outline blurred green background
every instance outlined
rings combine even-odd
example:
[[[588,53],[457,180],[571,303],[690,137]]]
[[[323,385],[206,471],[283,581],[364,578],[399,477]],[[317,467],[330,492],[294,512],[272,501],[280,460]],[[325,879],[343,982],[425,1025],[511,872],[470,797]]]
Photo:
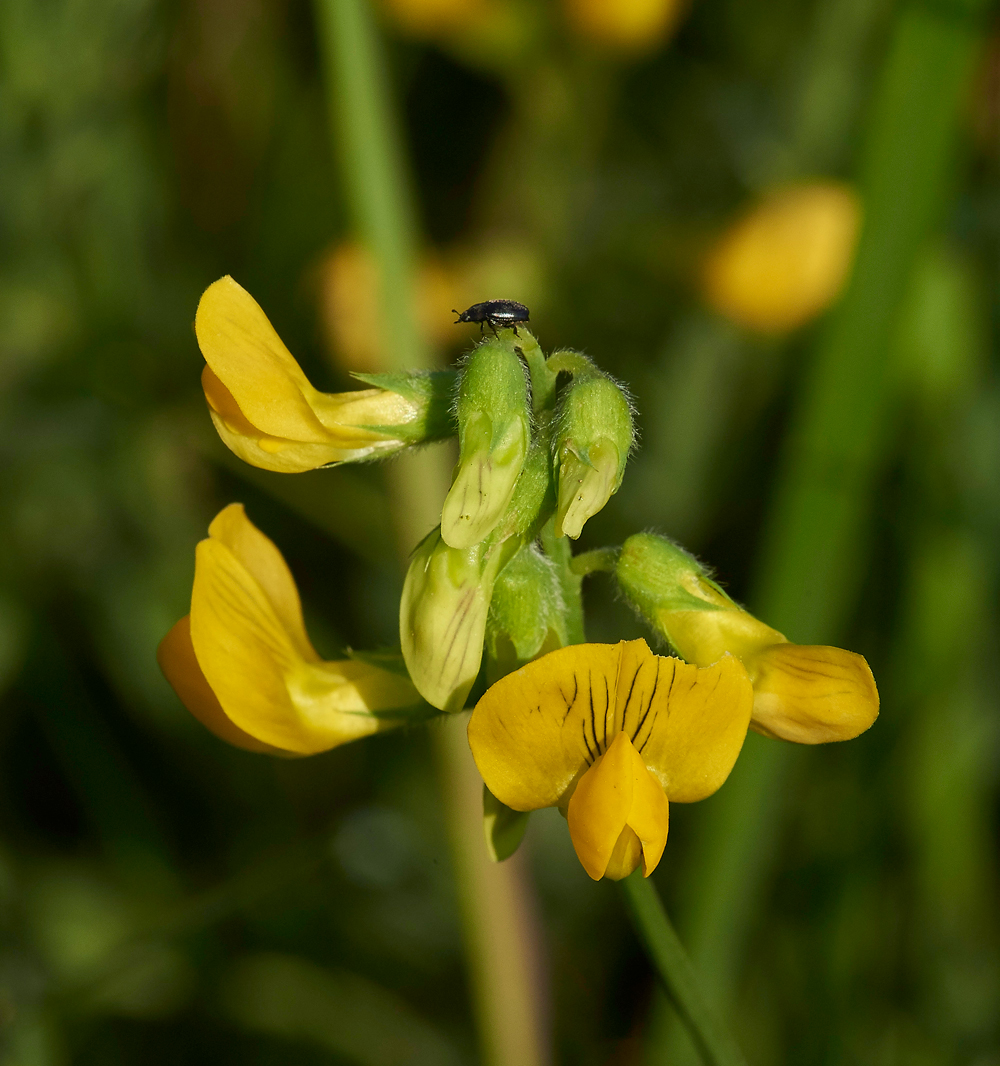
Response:
[[[672,811],[671,841],[655,880],[752,1063],[1000,1064],[997,573],[1000,560],[1000,46],[983,5],[959,0],[698,0],[637,36],[594,31],[584,0],[397,0],[375,10],[381,60],[420,237],[418,307],[429,347],[450,362],[473,340],[447,310],[498,295],[526,301],[543,348],[580,347],[632,390],[642,439],[619,495],[587,526],[579,546],[596,548],[648,527],[675,537],[714,566],[732,594],[794,640],[835,642],[867,656],[883,696],[879,723],[850,745],[802,750],[751,737],[734,777],[711,801]],[[236,499],[283,550],[303,591],[309,627],[320,653],[395,644],[400,581],[382,469],[368,466],[284,477],[241,467],[215,438],[204,409],[192,320],[201,290],[228,272],[254,295],[319,388],[337,390],[384,358],[381,305],[348,191],[358,169],[326,110],[338,83],[322,63],[315,9],[304,0],[5,0],[0,9],[0,819],[0,1061],[9,1066],[178,1062],[461,1066],[478,1062],[443,815],[426,732],[380,736],[305,761],[274,761],[224,747],[190,718],[156,669],[155,645],[189,604],[195,545],[220,507]],[[555,1063],[679,1065],[691,1060],[610,885],[586,878],[557,813],[534,815],[526,843],[541,907]],[[711,308],[702,264],[735,218],[773,190],[820,177],[859,188],[864,221],[853,278],[834,310],[794,327],[755,331]],[[644,634],[603,575],[586,585],[589,638],[610,641]]]

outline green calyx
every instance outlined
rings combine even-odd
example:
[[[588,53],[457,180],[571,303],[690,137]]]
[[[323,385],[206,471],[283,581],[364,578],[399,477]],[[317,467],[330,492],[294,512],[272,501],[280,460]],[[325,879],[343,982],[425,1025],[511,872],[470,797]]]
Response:
[[[662,612],[739,610],[739,608],[707,574],[695,558],[684,549],[664,537],[641,532],[628,538],[619,551],[615,567],[615,575],[620,588],[632,605],[655,627]]]

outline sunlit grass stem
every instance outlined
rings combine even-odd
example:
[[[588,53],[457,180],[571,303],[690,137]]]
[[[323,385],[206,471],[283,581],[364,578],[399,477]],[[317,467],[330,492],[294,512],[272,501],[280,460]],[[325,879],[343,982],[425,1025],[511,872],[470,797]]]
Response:
[[[336,152],[358,235],[378,263],[385,369],[432,367],[435,361],[416,324],[414,282],[418,242],[410,184],[387,80],[387,65],[381,53],[370,7],[365,0],[316,0],[315,6]],[[487,860],[482,828],[481,786],[464,737],[464,719],[454,719],[432,729],[463,921],[470,983],[477,1016],[483,1062],[488,1066],[544,1066],[550,1059],[539,1005],[542,1001],[530,916],[531,888],[519,863],[492,864]],[[400,561],[404,567],[409,552],[438,521],[450,474],[449,452],[438,447],[400,458],[387,467]]]
[[[897,317],[919,251],[940,221],[950,197],[958,129],[983,32],[977,16],[986,4],[971,2],[905,7],[898,15],[871,112],[861,170],[864,220],[852,279],[819,344],[799,396],[768,521],[752,605],[756,612],[795,641],[830,642],[842,631],[857,600],[867,564],[868,519],[887,448],[886,431],[894,397],[886,366]],[[685,886],[689,938],[696,967],[709,979],[719,1005],[732,1003],[742,951],[769,872],[782,805],[782,785],[793,749],[751,735],[732,778],[709,810]]]

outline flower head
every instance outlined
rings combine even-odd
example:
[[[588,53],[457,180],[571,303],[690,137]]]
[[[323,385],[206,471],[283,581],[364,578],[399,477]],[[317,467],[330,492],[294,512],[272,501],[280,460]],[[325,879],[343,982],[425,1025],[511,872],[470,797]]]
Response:
[[[669,801],[692,802],[709,796],[724,783],[741,749],[749,723],[753,696],[748,674],[736,658],[728,655],[705,669],[653,654],[642,639],[613,645],[583,644],[559,649],[504,677],[489,689],[476,706],[469,724],[469,741],[478,767],[491,794],[517,812],[557,806],[566,811],[573,843],[582,864],[593,879],[625,877],[641,864],[647,877],[658,863],[667,837]]]
[[[248,520],[241,504],[231,504],[209,526],[209,537],[198,544],[190,615],[180,620],[161,642],[157,657],[163,672],[189,710],[220,738],[250,750],[302,755],[316,753],[398,724],[420,713],[421,702],[410,680],[401,673],[359,660],[321,661],[306,635],[299,596],[293,579],[277,547]]]
[[[375,458],[452,431],[442,412],[447,410],[447,397],[441,397],[436,375],[413,375],[385,380],[389,386],[328,395],[315,389],[251,295],[228,276],[213,283],[201,296],[194,327],[206,364],[201,380],[214,425],[226,446],[248,464],[279,472],[299,472],[334,463]]]
[[[740,658],[754,685],[753,729],[766,735],[801,743],[818,743],[854,738],[871,726],[878,714],[879,696],[870,668],[862,656],[836,647],[791,644],[784,635],[740,608],[703,570],[693,557],[664,538],[651,534],[638,534],[626,539],[617,562],[616,575],[621,589],[641,614],[687,661],[701,665],[712,663],[728,652]]]

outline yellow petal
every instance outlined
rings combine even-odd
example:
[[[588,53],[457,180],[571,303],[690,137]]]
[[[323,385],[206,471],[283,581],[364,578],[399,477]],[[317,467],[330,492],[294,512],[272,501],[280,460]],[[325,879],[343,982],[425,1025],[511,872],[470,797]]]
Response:
[[[259,431],[269,436],[302,441],[324,442],[326,436],[310,404],[316,392],[256,301],[230,277],[226,276],[213,283],[202,296],[196,314],[195,327],[199,345],[208,365],[231,394],[243,415]]]
[[[625,643],[617,689],[623,729],[629,734],[647,766],[659,779],[670,801],[693,802],[710,796],[722,785],[730,773],[742,747],[750,720],[754,693],[746,670],[738,659],[728,654],[709,667],[700,668],[671,657],[653,656],[640,640]]]
[[[299,656],[308,661],[319,663],[320,659],[313,648],[306,633],[299,594],[293,577],[278,547],[248,519],[241,503],[228,504],[209,525],[209,536],[226,547],[260,587]]]
[[[496,682],[478,703],[469,724],[469,741],[486,786],[503,802],[518,811],[556,805],[621,731],[626,733],[671,800],[689,802],[711,794],[724,782],[741,748],[750,718],[753,692],[745,668],[730,655],[708,668],[699,668],[668,657],[654,656],[642,639],[613,645],[575,645],[555,651]]]
[[[251,465],[281,473],[295,473],[310,470],[333,463],[364,459],[381,450],[390,450],[398,447],[398,442],[358,431],[355,440],[346,442],[327,433],[322,441],[298,441],[268,435],[250,423],[240,409],[233,396],[207,365],[202,371],[202,383],[213,423],[223,443],[241,459]]]
[[[477,704],[469,723],[468,734],[475,761],[490,791],[511,809],[524,811],[557,805],[572,784],[601,753],[596,737],[604,737],[604,722],[613,714],[614,688],[620,652],[618,645],[592,644],[561,648],[502,678],[487,691]]]
[[[242,730],[227,717],[202,672],[194,653],[190,635],[190,616],[186,616],[175,624],[161,642],[157,650],[157,661],[165,677],[192,715],[218,737],[233,745],[250,751],[283,754],[282,750],[265,744]]]
[[[272,746],[304,754],[317,752],[397,724],[399,719],[377,716],[375,712],[412,707],[420,701],[408,679],[363,662],[320,662],[306,637],[294,584],[275,546],[249,524],[239,506],[222,511],[211,529],[212,536],[198,544],[190,623],[191,641],[200,669],[227,717],[248,734]]]
[[[647,877],[658,863],[666,841],[668,822],[668,802],[659,783],[652,776],[626,733],[621,732],[581,778],[570,800],[567,815],[571,837],[578,856],[587,873],[596,880],[606,875],[616,880],[629,875],[642,860]]]
[[[837,648],[783,643],[767,648],[748,664],[755,677],[752,727],[763,734],[801,743],[820,743],[850,739],[867,730],[878,716],[879,698],[872,672],[862,656]]]
[[[704,666],[715,662],[728,651],[745,662],[764,648],[785,640],[784,636],[734,604],[715,610],[661,610],[657,612],[658,627],[686,661]]]

